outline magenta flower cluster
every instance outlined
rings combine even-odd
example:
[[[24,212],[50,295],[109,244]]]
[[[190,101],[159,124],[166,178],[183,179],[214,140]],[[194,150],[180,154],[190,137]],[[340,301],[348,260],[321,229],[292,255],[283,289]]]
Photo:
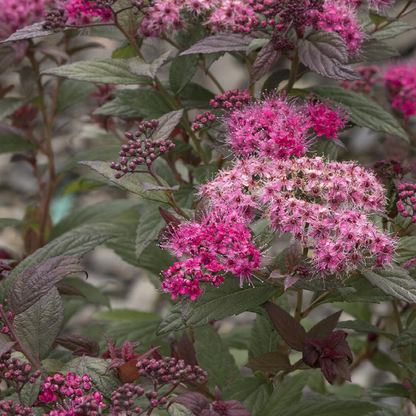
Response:
[[[410,63],[404,63],[390,66],[387,69],[384,76],[384,84],[387,90],[393,108],[397,111],[403,114],[405,118],[409,118],[411,116],[416,114],[416,64],[412,62]]]
[[[356,72],[360,75],[361,79],[356,80],[352,81],[342,81],[341,84],[343,87],[352,91],[360,93],[370,93],[372,88],[376,82],[378,73],[379,73],[379,68],[375,65],[371,65],[367,66],[362,66],[355,68]]]
[[[41,386],[39,398],[40,402],[53,406],[53,410],[48,414],[51,416],[73,416],[79,414],[87,416],[98,416],[100,409],[106,406],[103,402],[103,398],[101,392],[92,392],[92,386],[90,378],[87,374],[80,376],[69,373],[65,376],[57,372],[53,377],[47,377],[46,381]]]
[[[309,130],[313,129],[318,136],[338,138],[338,132],[344,128],[348,119],[340,109],[333,110],[323,103],[310,101],[306,103],[287,99],[284,95],[276,96],[272,95],[261,101],[256,102],[226,114],[224,121],[227,130],[226,137],[226,142],[232,147],[235,154],[242,157],[255,156],[264,159],[286,159],[292,156],[303,156],[307,150],[312,138]]]
[[[97,7],[102,5],[99,2],[92,0],[65,0],[62,4],[67,22],[69,24],[83,25],[88,24],[94,21],[106,22],[112,20],[113,14],[110,8],[102,6],[103,7]]]
[[[206,212],[197,219],[182,223],[177,227],[169,227],[170,235],[161,246],[172,251],[181,260],[164,272],[164,279],[161,288],[167,293],[171,293],[174,300],[178,295],[189,295],[193,301],[202,293],[201,285],[204,281],[218,287],[225,281],[224,275],[228,272],[238,277],[242,286],[245,279],[249,281],[253,270],[259,269],[261,258],[260,252],[254,244],[252,233],[245,223],[238,206],[232,211],[216,210]]]
[[[351,162],[329,162],[321,157],[303,158],[267,162],[254,158],[236,161],[234,166],[219,173],[215,179],[202,187],[200,195],[208,199],[213,207],[227,206],[231,209],[243,209],[247,220],[253,219],[258,211],[268,218],[272,229],[282,233],[290,233],[311,251],[311,263],[313,271],[320,275],[335,274],[340,275],[356,269],[359,265],[374,266],[384,266],[390,264],[395,246],[395,239],[377,229],[369,217],[372,212],[382,210],[385,201],[384,189],[374,175]]]
[[[416,222],[416,183],[405,183],[398,186],[398,197],[397,208],[400,213],[405,217],[410,217],[412,220],[412,222]]]

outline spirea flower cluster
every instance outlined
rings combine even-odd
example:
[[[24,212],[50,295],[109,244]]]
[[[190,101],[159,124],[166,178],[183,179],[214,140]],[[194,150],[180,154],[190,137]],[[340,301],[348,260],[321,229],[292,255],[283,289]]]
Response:
[[[302,102],[294,100],[290,100],[284,96],[268,96],[263,100],[225,114],[224,123],[227,130],[226,137],[227,144],[231,146],[236,155],[242,157],[255,156],[264,159],[285,159],[295,156],[303,156],[312,140],[311,129],[319,136],[338,138],[338,132],[344,128],[348,119],[340,109],[333,110],[323,103],[318,101]]]
[[[385,202],[384,189],[373,174],[350,162],[330,162],[320,157],[304,158],[265,162],[255,158],[236,161],[234,166],[219,173],[215,179],[201,188],[200,195],[210,201],[212,206],[227,206],[231,209],[243,209],[247,219],[253,218],[258,211],[269,220],[271,228],[281,233],[290,233],[312,252],[312,268],[318,275],[336,274],[340,275],[355,269],[362,263],[368,267],[388,265],[391,261],[396,242],[388,235],[379,230],[369,218],[370,212],[382,210]]]
[[[394,109],[403,114],[405,118],[409,118],[411,116],[416,114],[416,64],[412,62],[410,63],[406,63],[395,65],[388,67],[384,75],[384,84],[387,90],[389,98]]]
[[[197,219],[181,223],[176,227],[168,226],[169,234],[161,247],[172,251],[181,260],[164,272],[164,279],[161,288],[167,293],[171,293],[174,300],[178,295],[189,295],[193,301],[202,293],[201,285],[204,282],[219,287],[225,279],[224,275],[229,272],[239,278],[241,286],[245,280],[250,281],[250,277],[253,271],[259,269],[261,257],[259,249],[254,245],[252,233],[245,223],[238,206],[233,211],[217,210],[208,211]]]
[[[379,68],[375,65],[368,66],[361,66],[355,69],[358,74],[360,75],[361,79],[350,81],[342,81],[341,84],[343,87],[352,91],[360,93],[370,93],[372,88],[375,83],[377,79],[377,75],[379,74]]]
[[[107,8],[107,2],[92,0],[67,0],[60,5],[65,11],[65,15],[67,18],[67,23],[70,24],[82,25],[91,23],[93,21],[97,20],[101,22],[106,22],[112,20],[113,16],[112,12],[108,6]]]
[[[4,39],[17,30],[42,20],[45,13],[46,8],[53,5],[54,1],[52,0],[3,0],[1,3],[0,24],[3,28],[0,32],[0,40]]]
[[[47,377],[46,381],[41,386],[39,397],[40,402],[46,403],[54,409],[48,415],[55,416],[72,416],[76,414],[80,414],[86,416],[97,416],[101,408],[106,406],[103,402],[102,394],[99,392],[92,392],[92,386],[90,378],[87,374],[80,376],[69,373],[65,376],[57,372],[53,377]]]
[[[398,190],[399,191],[398,196],[397,208],[400,213],[405,217],[410,217],[414,223],[416,220],[416,183],[406,183],[399,185]]]

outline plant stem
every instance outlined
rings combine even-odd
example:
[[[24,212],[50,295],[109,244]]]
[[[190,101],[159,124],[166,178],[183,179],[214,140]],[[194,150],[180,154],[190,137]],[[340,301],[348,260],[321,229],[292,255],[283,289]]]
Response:
[[[416,10],[416,9],[413,9],[406,13],[406,12],[412,4],[414,2],[411,0],[409,0],[402,10],[399,12],[395,19],[390,21],[383,25],[377,27],[369,34],[371,35],[380,30],[385,28],[394,22],[407,15],[411,13]]]
[[[301,290],[297,292],[297,301],[294,318],[298,321],[302,320],[301,319],[302,310],[303,296],[303,290]]]
[[[292,62],[289,80],[287,85],[285,89],[288,94],[292,91],[294,85],[297,79],[297,75],[299,66],[299,58],[298,51],[296,51],[294,56]]]
[[[5,311],[4,310],[3,305],[0,305],[0,315],[3,321],[9,330],[11,335],[14,340],[19,346],[21,351],[32,365],[43,374],[43,371],[39,362],[33,358],[33,357],[22,342],[17,334],[13,325],[9,320]]]
[[[399,333],[403,332],[403,325],[402,325],[400,313],[398,307],[398,302],[397,300],[393,300],[392,303],[393,309],[393,313],[398,329]]]

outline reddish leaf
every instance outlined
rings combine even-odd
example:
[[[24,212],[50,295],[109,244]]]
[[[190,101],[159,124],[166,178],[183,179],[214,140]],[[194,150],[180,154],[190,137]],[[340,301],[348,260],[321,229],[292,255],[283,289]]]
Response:
[[[199,393],[195,392],[191,392],[189,393],[185,393],[178,396],[171,401],[171,403],[178,403],[182,405],[190,410],[198,416],[204,409],[209,409],[209,402],[207,398],[203,395]]]
[[[311,339],[322,339],[326,337],[335,330],[336,326],[343,311],[342,310],[335,313],[324,319],[311,328],[307,335]]]
[[[85,356],[97,357],[99,356],[100,348],[97,342],[85,336],[76,334],[72,335],[58,337],[56,338],[56,342],[65,348],[70,349],[68,350],[73,351],[73,355],[80,356]]]
[[[305,330],[298,321],[297,321],[287,312],[278,306],[269,301],[264,304],[264,306],[277,331],[284,340],[289,346],[295,350],[299,351],[303,351],[303,343],[307,336],[307,334]]]
[[[181,55],[197,54],[201,53],[205,54],[219,52],[245,51],[250,44],[253,39],[249,36],[239,35],[241,34],[225,33],[221,33],[216,35],[205,38],[195,44],[189,49],[181,53]]]
[[[193,366],[197,365],[196,352],[193,343],[190,341],[186,331],[184,331],[178,344],[177,349],[178,358],[184,360],[186,364]]]
[[[284,263],[289,273],[300,263],[302,256],[302,246],[298,240],[294,240],[291,244],[288,249],[285,253],[284,259]]]
[[[251,416],[251,413],[245,408],[243,404],[235,400],[225,402],[224,403],[226,407],[226,415],[229,416]]]
[[[118,374],[120,379],[122,383],[132,383],[137,380],[140,376],[138,370],[136,366],[137,362],[137,360],[133,360],[123,364],[117,368]]]
[[[165,221],[168,226],[174,225],[173,226],[176,228],[181,222],[181,220],[177,217],[173,215],[167,211],[160,207],[159,206],[159,211],[162,217]]]
[[[85,297],[85,295],[77,288],[69,284],[63,282],[59,282],[56,286],[58,290],[61,295],[65,295]]]
[[[85,272],[78,257],[68,256],[57,256],[49,259],[20,273],[13,283],[10,294],[11,306],[12,312],[16,315],[20,314],[36,303],[41,298],[49,292],[51,288],[68,275],[75,273]]]
[[[290,361],[287,355],[281,352],[277,351],[273,351],[262,355],[250,361],[246,366],[251,369],[254,370],[272,373],[276,373],[282,370],[285,370],[291,367]]]
[[[335,359],[332,363],[332,369],[333,373],[348,381],[351,381],[351,374],[350,365],[349,361],[347,357],[343,357],[343,358],[336,360]]]
[[[282,53],[278,50],[277,50],[273,41],[269,41],[258,53],[256,59],[252,67],[250,77],[250,85],[254,84],[270,71],[271,71],[280,58]]]

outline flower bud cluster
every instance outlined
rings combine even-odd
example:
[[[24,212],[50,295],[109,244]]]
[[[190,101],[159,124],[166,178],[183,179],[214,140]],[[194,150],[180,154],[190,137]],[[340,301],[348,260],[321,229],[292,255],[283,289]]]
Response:
[[[398,190],[399,191],[398,196],[397,208],[400,213],[405,217],[411,217],[412,222],[416,222],[416,183],[407,183],[399,185]]]
[[[15,389],[16,391],[20,391],[22,387],[28,383],[33,384],[41,375],[40,371],[32,372],[32,368],[31,364],[27,362],[23,362],[19,359],[15,357],[12,358],[10,352],[9,352],[2,355],[0,361],[0,378]]]
[[[390,160],[384,160],[378,161],[373,164],[373,168],[378,177],[382,179],[389,179],[387,180],[399,179],[401,178],[412,170],[410,166],[406,166],[399,160],[392,159]]]
[[[150,167],[155,160],[167,152],[175,149],[175,145],[171,140],[159,139],[154,139],[153,137],[157,131],[159,124],[158,120],[153,120],[151,121],[145,121],[140,124],[136,133],[134,134],[126,131],[125,136],[128,140],[127,144],[123,145],[121,150],[119,153],[120,158],[118,163],[112,162],[110,165],[111,169],[116,170],[115,178],[119,179],[127,173],[132,173],[136,172],[138,166],[143,165]]]
[[[172,357],[166,357],[163,359],[147,359],[139,360],[136,365],[140,376],[150,379],[155,383],[160,384],[165,384],[167,383],[175,385],[182,383],[204,383],[209,375],[197,365],[194,366],[186,365],[184,360],[178,360]]]
[[[0,416],[35,416],[31,407],[25,407],[20,404],[15,404],[12,400],[8,399],[10,400],[1,400],[0,403]]]
[[[127,383],[120,387],[112,393],[111,402],[111,410],[112,414],[124,413],[128,416],[132,416],[133,413],[138,414],[144,409],[136,405],[136,400],[143,396],[145,394],[145,390],[142,387]]]
[[[130,3],[133,7],[133,13],[136,15],[140,13],[144,14],[145,16],[148,12],[148,8],[151,8],[155,6],[155,1],[151,0],[134,0]]]
[[[379,68],[375,65],[368,66],[363,66],[356,68],[356,72],[360,75],[361,79],[350,81],[342,81],[341,84],[343,87],[352,91],[364,94],[370,93],[377,79],[377,76],[379,72]]]
[[[65,10],[64,8],[60,8],[58,9],[54,9],[50,11],[46,14],[44,23],[43,24],[43,28],[46,30],[53,30],[64,29],[68,20],[68,16],[66,16]]]
[[[8,334],[10,333],[10,329],[9,328],[3,320],[4,319],[0,318],[0,322],[1,322],[3,326],[2,326],[0,331],[4,334]],[[14,314],[10,311],[9,310],[6,314],[7,316],[7,320],[11,323],[13,323],[14,318]],[[3,263],[2,264],[7,267],[9,267],[4,270],[10,270],[9,266],[7,264]],[[1,263],[0,266],[1,267],[2,267]],[[1,273],[1,268],[0,271]]]

